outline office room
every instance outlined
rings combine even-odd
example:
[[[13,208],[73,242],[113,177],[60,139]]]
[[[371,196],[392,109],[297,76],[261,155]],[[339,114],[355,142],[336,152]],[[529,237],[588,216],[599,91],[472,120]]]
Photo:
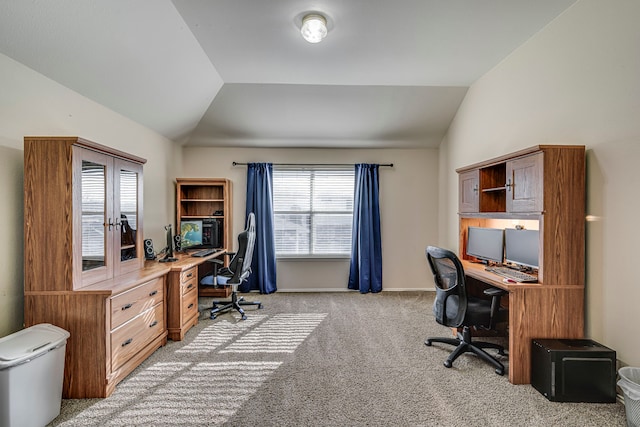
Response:
[[[640,345],[635,326],[640,320],[636,304],[640,296],[632,258],[640,235],[632,217],[639,204],[625,194],[640,185],[632,173],[636,159],[640,158],[640,26],[640,3],[634,0],[542,2],[537,23],[514,46],[502,42],[500,54],[487,60],[472,81],[450,76],[440,81],[408,81],[402,71],[419,63],[393,65],[398,75],[374,82],[375,73],[360,66],[372,64],[353,47],[347,83],[336,83],[327,78],[301,82],[294,72],[278,80],[267,67],[259,80],[250,81],[249,74],[224,77],[230,71],[217,63],[197,26],[197,9],[191,1],[90,2],[63,1],[55,6],[14,0],[0,3],[0,219],[5,226],[0,248],[4,268],[0,273],[0,339],[25,328],[25,221],[24,136],[77,136],[144,159],[144,237],[161,246],[167,224],[176,224],[176,178],[228,178],[233,184],[233,239],[244,229],[246,167],[232,162],[315,163],[394,163],[379,172],[383,263],[383,292],[363,294],[346,289],[350,260],[277,260],[277,292],[267,295],[249,294],[248,299],[264,298],[264,310],[247,309],[248,325],[280,306],[295,307],[295,298],[316,295],[330,306],[369,306],[379,299],[409,295],[406,308],[416,308],[415,318],[402,317],[402,306],[388,316],[395,330],[407,329],[416,335],[415,347],[396,360],[398,370],[386,367],[401,380],[417,387],[420,380],[437,388],[440,381],[485,375],[473,388],[453,397],[431,393],[417,404],[410,399],[394,401],[394,392],[371,380],[332,384],[314,377],[277,397],[273,407],[283,411],[284,420],[256,399],[242,400],[227,419],[219,415],[199,425],[247,425],[261,420],[264,425],[392,425],[459,425],[476,421],[485,425],[505,425],[522,421],[522,425],[624,425],[625,410],[622,404],[565,404],[548,401],[529,385],[514,385],[482,363],[468,365],[473,356],[463,355],[451,370],[441,366],[450,348],[423,345],[429,331],[445,331],[431,315],[431,303],[435,287],[424,252],[428,244],[459,251],[458,169],[539,145],[585,145],[586,173],[584,296],[584,336],[616,351],[617,366],[640,367]],[[376,115],[358,115],[353,121],[368,117],[379,134],[330,139],[330,133],[291,136],[290,129],[276,129],[267,139],[236,133],[215,121],[226,111],[217,102],[232,91],[270,89],[290,90],[292,86],[327,86],[328,93],[339,95],[334,86],[346,85],[355,93],[366,88],[379,91],[374,101],[383,105]],[[418,95],[449,89],[450,98],[440,98],[449,121],[429,131],[425,123],[414,122],[422,139],[384,140],[381,124],[412,114],[379,87],[405,95],[407,85]],[[298,2],[296,13],[289,12],[293,36],[301,37],[293,21],[307,10],[327,11],[330,26],[326,39],[316,46],[296,43],[298,47],[323,49],[356,12],[331,2]],[[90,425],[92,406],[112,414],[115,425],[127,413],[105,406],[112,399],[64,399],[63,412],[56,425]],[[456,413],[454,404],[494,392],[498,403],[511,396],[528,404],[525,420],[486,404],[480,408],[469,406],[467,414]],[[494,10],[516,18],[533,12],[529,1],[511,2],[493,0],[473,18],[490,20]],[[394,3],[390,23],[440,6],[433,1],[402,1]],[[354,386],[364,396],[376,395],[375,387],[387,403],[367,402],[341,416],[340,405]],[[115,387],[114,397],[161,354],[184,344],[171,340]],[[299,414],[291,415],[284,400],[300,391],[313,403],[313,389],[331,416],[297,402],[290,404]],[[134,34],[136,19],[148,30],[140,38],[163,46],[152,49],[129,43],[125,36]],[[183,341],[187,343],[208,326],[236,319],[230,313],[213,321],[204,316]],[[236,10],[220,1],[214,4],[226,13],[259,13],[264,7],[245,0]],[[337,367],[356,355],[340,355],[337,348],[324,350]],[[460,1],[450,15],[462,19],[472,2]],[[310,376],[293,352],[284,360]],[[274,1],[275,9],[290,11],[292,1]],[[367,350],[385,352],[372,344],[385,342],[373,338]],[[404,50],[420,55],[420,42]],[[374,2],[374,11],[385,11],[384,2]],[[395,29],[379,24],[377,31],[392,33]],[[303,345],[319,344],[312,333]],[[325,386],[341,399],[332,398],[320,389]],[[229,356],[216,354],[208,361],[227,360]],[[367,320],[381,327],[384,322],[374,316]],[[328,368],[327,372],[339,379],[340,370]],[[220,131],[214,139],[206,135],[211,129]],[[169,23],[160,31],[152,22]],[[152,66],[166,68],[157,77]],[[256,105],[269,108],[269,103],[262,98]],[[235,117],[235,125],[253,117]],[[242,67],[256,68],[248,58]],[[358,8],[367,8],[367,2],[355,2]],[[113,35],[99,21],[109,22]],[[85,36],[69,34],[72,27]],[[388,62],[396,61],[390,50]]]

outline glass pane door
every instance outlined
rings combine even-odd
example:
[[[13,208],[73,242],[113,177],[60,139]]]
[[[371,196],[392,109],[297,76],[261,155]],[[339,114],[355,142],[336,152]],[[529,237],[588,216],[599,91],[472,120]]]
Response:
[[[92,270],[98,268],[107,266],[105,257],[106,249],[106,230],[105,226],[106,222],[106,169],[105,165],[83,160],[82,165],[81,183],[82,195],[81,203],[82,205],[82,271]]]
[[[137,248],[138,210],[138,175],[136,172],[127,170],[120,170],[119,185],[120,195],[120,260],[124,261],[137,258],[138,254]]]

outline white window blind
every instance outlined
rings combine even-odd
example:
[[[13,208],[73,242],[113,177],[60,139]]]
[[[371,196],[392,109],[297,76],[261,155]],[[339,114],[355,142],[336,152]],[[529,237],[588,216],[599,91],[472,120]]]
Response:
[[[138,193],[137,182],[138,176],[136,172],[121,170],[120,173],[120,213],[126,216],[127,221],[129,225],[133,230],[137,230],[137,197]]]
[[[276,254],[280,257],[324,257],[331,256],[346,257],[350,256],[354,190],[354,168],[301,167],[297,168],[284,168],[275,166],[273,172],[274,219]]]

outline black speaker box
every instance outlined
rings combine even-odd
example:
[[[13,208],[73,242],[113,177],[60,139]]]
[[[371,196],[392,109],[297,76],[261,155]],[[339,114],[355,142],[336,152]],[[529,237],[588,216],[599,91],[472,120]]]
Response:
[[[156,259],[156,255],[154,250],[153,243],[151,239],[144,239],[144,247],[145,259],[148,260],[152,260]]]
[[[616,399],[616,352],[594,341],[585,339],[536,339],[532,341],[531,365],[531,385],[551,401],[568,402],[587,402],[614,403]]]
[[[180,251],[182,250],[181,243],[181,234],[180,236],[179,234],[174,236],[174,250],[179,252]]]

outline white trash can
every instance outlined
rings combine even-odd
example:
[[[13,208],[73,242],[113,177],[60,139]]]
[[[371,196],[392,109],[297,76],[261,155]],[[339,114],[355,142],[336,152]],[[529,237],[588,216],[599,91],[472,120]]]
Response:
[[[625,409],[628,427],[640,427],[640,368],[627,366],[619,369],[618,373],[620,378],[617,384],[623,390]]]
[[[38,324],[0,339],[0,427],[42,427],[60,415],[66,342],[70,335],[68,331],[50,324]]]

